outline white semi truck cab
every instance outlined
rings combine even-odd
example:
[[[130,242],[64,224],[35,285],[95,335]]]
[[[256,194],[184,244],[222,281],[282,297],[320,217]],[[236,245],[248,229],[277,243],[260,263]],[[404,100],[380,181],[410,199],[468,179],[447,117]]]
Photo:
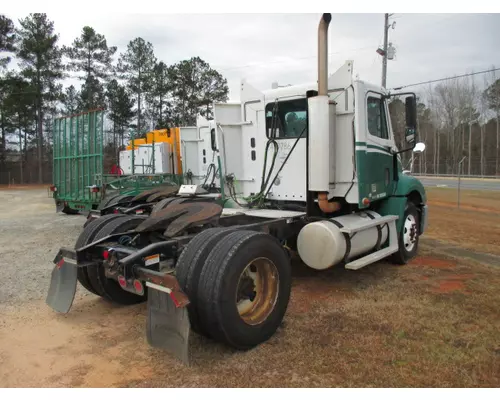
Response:
[[[261,91],[242,81],[239,104],[214,104],[214,120],[209,123],[210,149],[217,160],[220,194],[201,193],[197,184],[181,186],[177,193],[163,193],[164,199],[154,204],[138,204],[143,208],[150,207],[149,215],[111,214],[98,218],[87,225],[72,249],[62,247],[56,256],[47,302],[56,311],[66,313],[70,310],[78,282],[89,291],[122,305],[148,301],[147,336],[151,346],[167,350],[187,363],[190,330],[241,350],[250,349],[269,339],[279,327],[286,313],[292,285],[290,249],[295,250],[305,265],[317,270],[338,267],[356,270],[382,260],[404,264],[417,254],[419,238],[426,229],[427,211],[425,190],[417,179],[403,173],[399,154],[414,150],[418,139],[415,93],[397,94],[405,97],[406,126],[404,148],[397,148],[390,120],[388,103],[393,95],[380,87],[352,78],[353,61],[348,61],[330,76],[327,69],[327,31],[332,15],[323,13],[318,30],[318,82]],[[196,169],[203,175],[196,149],[188,152],[198,163]],[[203,144],[199,149],[208,153]]]

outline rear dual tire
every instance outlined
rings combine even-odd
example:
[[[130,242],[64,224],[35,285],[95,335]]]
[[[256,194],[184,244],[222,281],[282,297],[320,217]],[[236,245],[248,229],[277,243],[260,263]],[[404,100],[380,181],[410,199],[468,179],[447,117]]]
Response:
[[[77,273],[77,278],[81,285],[90,292],[118,304],[129,305],[142,302],[147,299],[146,295],[142,296],[123,290],[115,280],[105,277],[103,265],[96,267],[88,267],[78,268]],[[85,246],[95,241],[105,237],[111,234],[122,232],[133,229],[145,219],[144,217],[109,214],[101,217],[89,223],[77,240],[75,247],[77,249]]]
[[[130,305],[140,303],[147,300],[147,288],[145,288],[145,292],[143,296],[126,291],[122,289],[116,280],[106,277],[103,265],[102,264],[97,267],[88,268],[88,275],[90,283],[97,294],[102,297],[112,302],[123,305]],[[103,226],[95,236],[94,241],[105,238],[107,236],[117,233],[130,231],[137,227],[140,223],[144,221],[145,217],[119,215],[119,218],[110,221]]]
[[[75,249],[79,250],[78,249],[87,245],[93,242],[95,237],[100,230],[107,224],[113,220],[119,217],[119,215],[112,214],[110,215],[106,215],[92,221],[87,224],[75,243]],[[77,269],[77,278],[80,284],[86,289],[90,292],[94,294],[99,295],[97,291],[94,288],[90,281],[88,273],[88,267],[82,267]]]
[[[180,269],[176,272],[182,288],[191,295],[192,306],[190,310],[190,319],[196,321],[196,330],[207,336],[237,349],[244,350],[257,346],[272,337],[281,324],[288,305],[291,288],[291,265],[286,253],[278,241],[270,235],[261,232],[247,231],[232,231],[228,229],[224,234],[220,231],[210,230],[200,233],[192,242],[195,249],[194,240],[201,243],[203,236],[210,239],[211,245],[200,245],[199,255],[203,256],[208,253],[205,262],[201,256],[192,266],[191,275],[187,272],[186,264],[177,264]],[[192,250],[186,247],[187,259]],[[211,252],[206,251],[212,246]]]
[[[206,261],[214,246],[226,236],[232,232],[229,228],[210,228],[200,233],[193,238],[183,250],[176,264],[176,277],[179,284],[190,300],[188,307],[189,316],[191,327],[195,332],[207,336],[211,336],[200,322],[198,307],[198,291],[200,276]]]

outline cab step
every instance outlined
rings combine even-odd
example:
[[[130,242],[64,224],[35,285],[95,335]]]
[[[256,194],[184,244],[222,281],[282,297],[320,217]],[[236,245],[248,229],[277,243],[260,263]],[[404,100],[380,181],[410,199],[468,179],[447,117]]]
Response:
[[[384,216],[384,217],[372,220],[367,223],[361,224],[358,226],[352,226],[349,228],[343,228],[340,230],[344,233],[351,234],[385,224],[387,224],[389,229],[389,246],[350,262],[345,265],[345,269],[354,270],[358,270],[366,266],[385,258],[390,255],[398,251],[399,247],[397,234],[396,223],[399,217],[394,215]]]

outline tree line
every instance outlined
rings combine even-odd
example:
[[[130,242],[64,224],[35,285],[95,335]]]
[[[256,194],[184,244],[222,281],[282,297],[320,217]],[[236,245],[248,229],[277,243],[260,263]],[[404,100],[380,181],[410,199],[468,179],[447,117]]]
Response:
[[[418,113],[419,139],[427,145],[423,154],[417,156],[414,166],[414,172],[424,174],[458,174],[460,161],[460,173],[464,175],[500,175],[500,79],[495,77],[494,66],[489,73],[483,75],[479,83],[474,76],[446,80],[434,86],[425,87],[418,90]],[[402,146],[404,127],[404,105],[400,99],[396,98],[390,103],[391,122],[397,135],[397,139]],[[406,155],[407,161],[410,155]]]
[[[52,122],[55,117],[74,114],[96,109],[106,109],[111,128],[112,144],[115,150],[132,129],[138,137],[153,129],[194,125],[197,113],[211,119],[212,115],[211,105],[215,101],[224,102],[228,100],[229,91],[226,79],[201,58],[195,57],[169,65],[156,57],[153,44],[140,37],[135,38],[129,42],[125,51],[119,54],[116,46],[109,45],[105,36],[89,26],[84,26],[79,37],[75,38],[70,46],[62,46],[53,21],[44,13],[32,13],[16,23],[4,15],[0,15],[0,173],[0,183],[7,183],[5,174],[13,162],[21,166],[14,171],[18,182],[36,181],[40,183],[50,181],[52,149]],[[72,77],[81,80],[81,87],[63,86],[64,79]],[[24,176],[29,168],[30,178]],[[16,61],[18,68],[11,68]]]
[[[105,107],[110,124],[112,157],[116,157],[116,149],[131,129],[139,136],[152,129],[195,124],[198,113],[210,119],[212,115],[212,101],[227,101],[229,92],[226,79],[201,58],[195,57],[168,65],[156,57],[153,44],[140,37],[132,39],[120,55],[116,46],[109,45],[105,36],[86,25],[70,46],[61,46],[53,21],[45,13],[32,13],[16,22],[0,14],[0,184],[5,184],[15,176],[15,182],[50,182],[52,161],[52,122],[55,117]],[[462,173],[472,175],[500,175],[500,80],[492,73],[483,76],[480,84],[472,77],[453,79],[418,90],[418,118],[420,138],[427,146],[425,152],[417,157],[414,172],[428,174],[457,174],[459,162],[464,158]],[[396,98],[390,102],[391,122],[401,147],[404,128],[404,104]],[[62,82],[69,77],[78,78],[81,82],[80,89],[74,86],[64,87]],[[403,154],[405,166],[409,155]]]

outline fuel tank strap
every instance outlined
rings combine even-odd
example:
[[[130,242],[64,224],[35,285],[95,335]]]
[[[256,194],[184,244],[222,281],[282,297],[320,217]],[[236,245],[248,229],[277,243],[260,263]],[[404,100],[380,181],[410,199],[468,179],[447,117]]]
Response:
[[[375,246],[375,250],[380,250],[381,243],[382,237],[382,228],[379,224],[375,227],[377,228],[378,236],[377,241]],[[370,219],[374,220],[375,218],[374,216],[369,213],[366,213]]]
[[[346,241],[346,249],[345,253],[343,257],[343,262],[346,263],[347,263],[349,254],[350,254],[351,248],[351,238],[348,233],[343,233],[344,236]],[[339,222],[335,220],[332,219],[328,221],[332,223],[335,225],[340,229],[344,227],[344,225]]]

